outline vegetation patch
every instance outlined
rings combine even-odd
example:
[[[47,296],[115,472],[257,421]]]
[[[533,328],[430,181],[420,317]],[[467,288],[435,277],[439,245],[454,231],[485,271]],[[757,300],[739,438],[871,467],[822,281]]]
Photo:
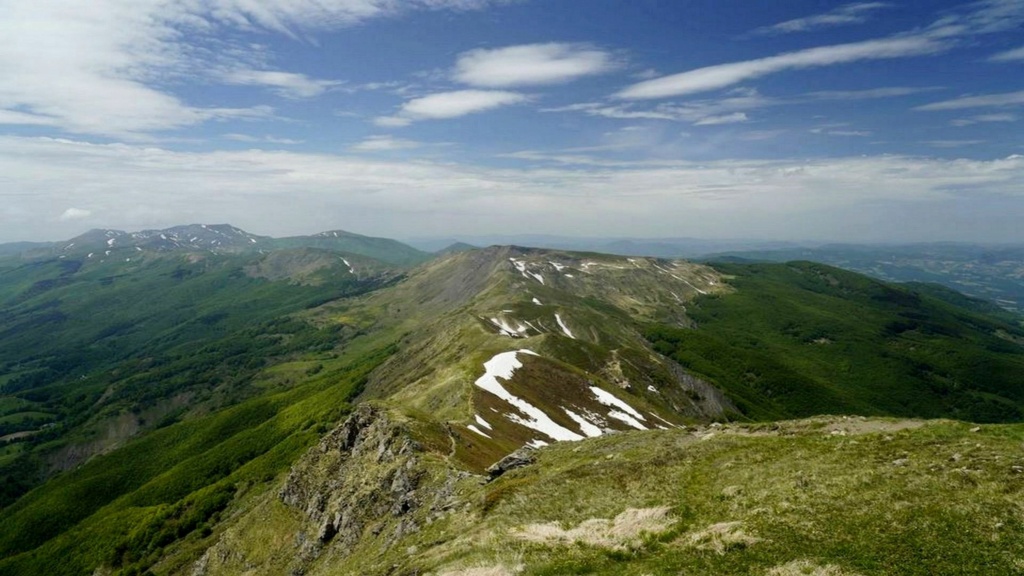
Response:
[[[555,522],[536,524],[529,524],[512,530],[511,534],[516,538],[533,543],[548,545],[572,545],[578,543],[612,549],[636,548],[642,541],[644,537],[656,535],[669,529],[675,521],[668,507],[639,508],[629,508],[611,519],[591,518],[572,528],[565,529]]]

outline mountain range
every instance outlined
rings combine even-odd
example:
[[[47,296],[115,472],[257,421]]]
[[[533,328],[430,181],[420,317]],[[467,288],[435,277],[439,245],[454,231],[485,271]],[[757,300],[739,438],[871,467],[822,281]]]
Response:
[[[337,231],[280,239],[256,236],[227,225],[196,225],[133,233],[97,229],[60,244],[0,246],[0,475],[5,479],[0,511],[0,574],[439,574],[446,575],[684,573],[764,574],[1013,573],[1024,568],[1024,521],[1018,504],[1024,484],[1024,323],[1013,312],[934,284],[894,284],[817,262],[757,263],[728,259],[714,263],[515,246],[454,246],[434,256],[398,242]]]

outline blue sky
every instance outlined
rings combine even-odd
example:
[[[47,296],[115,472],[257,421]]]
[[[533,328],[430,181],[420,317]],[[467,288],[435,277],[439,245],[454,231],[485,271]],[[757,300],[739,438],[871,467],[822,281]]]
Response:
[[[229,222],[256,233],[285,236],[336,229],[396,237],[533,233],[598,236],[744,238],[878,242],[927,240],[1024,241],[1024,3],[1019,0],[862,2],[710,0],[90,0],[0,0],[0,241],[68,238],[94,226],[132,230],[195,222]]]

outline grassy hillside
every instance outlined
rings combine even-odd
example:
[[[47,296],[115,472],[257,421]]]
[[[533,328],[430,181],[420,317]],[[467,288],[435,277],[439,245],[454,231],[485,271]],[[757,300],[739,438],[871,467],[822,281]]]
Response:
[[[336,253],[316,254],[283,251],[266,255],[233,256],[196,253],[145,254],[126,262],[68,258],[8,263],[0,269],[0,433],[0,508],[51,474],[73,467],[93,454],[107,452],[148,429],[233,404],[267,390],[252,383],[259,373],[294,356],[331,350],[356,331],[341,325],[317,328],[288,316],[331,299],[368,292],[392,281],[394,276],[350,255],[351,262],[374,273],[353,273]]]
[[[316,511],[286,498],[292,479],[243,505],[198,564],[160,564],[153,573],[186,574],[199,565],[204,576],[300,572],[311,575],[435,574],[441,576],[509,576],[691,574],[790,576],[802,575],[835,576],[906,574],[1017,574],[1024,570],[1024,523],[1018,506],[1024,489],[1024,463],[1019,450],[1024,433],[1022,426],[976,426],[946,421],[929,422],[829,417],[769,424],[692,427],[686,430],[635,432],[549,446],[533,454],[536,461],[487,483],[477,476],[455,476],[441,452],[373,460],[379,435],[367,435],[366,453],[354,446],[351,457],[359,460],[358,476],[370,484],[393,475],[398,462],[418,478],[409,509],[375,515],[369,508],[379,500],[355,497],[342,512],[356,532],[336,535],[326,544],[303,545],[299,534],[316,535],[308,516]],[[316,449],[296,469],[310,475],[324,452]],[[388,503],[392,493],[384,489],[376,496]]]
[[[980,422],[1019,421],[1024,415],[1024,330],[1000,317],[980,313],[977,306],[956,306],[955,298],[935,299],[936,290],[890,285],[821,264],[796,262],[787,264],[715,265],[736,291],[697,299],[687,312],[698,326],[693,330],[655,326],[646,331],[655,348],[724,389],[748,417],[756,419],[788,418],[823,413],[877,414],[924,417],[951,417]]]
[[[352,253],[361,255],[394,265],[411,267],[429,260],[433,256],[392,239],[371,237],[365,236],[343,231],[330,231],[310,236],[305,236],[270,239],[269,244],[276,249],[302,247],[318,248]]]
[[[886,281],[938,283],[962,293],[994,302],[1003,308],[1016,313],[1024,313],[1024,245],[994,245],[990,246],[952,243],[904,245],[828,245],[815,248],[790,247],[786,248],[736,251],[705,257],[717,260],[730,257],[771,262],[806,260],[820,262],[869,275]]]
[[[222,511],[241,492],[264,489],[327,429],[349,410],[348,400],[361,389],[367,373],[391,352],[386,348],[334,364],[292,389],[247,400],[238,405],[204,416],[165,426],[105,456],[98,456],[71,472],[56,477],[0,512],[3,529],[0,539],[0,574],[83,574],[103,563],[127,574],[139,573],[159,558],[167,546],[184,539],[208,538]]]
[[[1021,421],[1024,410],[1024,331],[1005,313],[935,286],[896,286],[813,263],[700,266],[688,262],[502,247],[451,254],[400,277],[378,261],[304,246],[260,255],[142,254],[130,261],[53,260],[0,264],[0,426],[7,434],[0,458],[6,500],[0,512],[0,574],[365,574],[467,576],[526,574],[786,574],[1011,573],[1024,569],[1024,525],[1017,506],[1024,480],[1021,425],[976,427],[962,423],[832,417],[786,422],[814,414],[957,418],[984,422]],[[535,453],[536,462],[487,482],[480,473],[514,448],[600,434],[587,440],[555,443]],[[500,356],[516,361],[506,374],[494,365]],[[765,423],[709,424],[732,417]],[[331,430],[362,399],[351,421]]]

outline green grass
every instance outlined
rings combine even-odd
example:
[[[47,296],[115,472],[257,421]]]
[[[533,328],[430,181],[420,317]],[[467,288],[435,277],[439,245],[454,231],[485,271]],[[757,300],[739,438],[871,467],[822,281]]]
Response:
[[[407,560],[405,569],[522,563],[524,575],[587,574],[766,574],[770,569],[803,560],[818,566],[835,565],[850,574],[1014,574],[1024,570],[1024,524],[1017,505],[1024,489],[1024,474],[1011,468],[1024,464],[1018,450],[1024,431],[1020,426],[987,429],[972,434],[963,423],[931,423],[919,429],[840,436],[828,434],[828,428],[845,424],[835,419],[822,431],[801,423],[785,424],[775,433],[750,436],[750,429],[721,433],[704,442],[685,432],[630,433],[574,444],[559,444],[542,451],[537,465],[513,472],[486,487],[465,538],[452,539],[423,557],[444,558],[426,566]],[[595,518],[613,518],[627,508],[669,507],[675,523],[620,549],[583,543],[543,544],[518,540],[514,534],[528,524],[554,521],[566,529]],[[709,527],[730,522],[745,537],[722,541],[721,549],[694,546]]]
[[[318,328],[291,316],[330,299],[364,293],[383,286],[387,279],[358,279],[344,265],[318,272],[331,281],[308,286],[250,277],[245,271],[260,255],[148,255],[130,263],[71,258],[33,261],[0,269],[0,403],[0,435],[39,429],[39,433],[17,440],[25,446],[18,456],[0,460],[0,509],[54,472],[75,462],[57,465],[74,446],[88,445],[93,453],[122,444],[126,437],[105,437],[113,422],[133,420],[143,432],[197,414],[208,413],[299,382],[314,374],[305,374],[291,382],[271,380],[273,386],[253,386],[253,379],[268,366],[301,358],[323,365],[337,347],[351,339],[357,330],[338,325]]]
[[[278,394],[256,398],[217,413],[161,428],[109,454],[96,457],[78,469],[55,478],[17,501],[0,514],[3,530],[0,535],[0,574],[79,574],[103,563],[126,569],[154,563],[164,547],[215,521],[218,513],[229,505],[238,483],[267,483],[287,468],[302,451],[317,440],[325,425],[338,421],[348,410],[347,400],[359,391],[367,374],[391,352],[387,349],[365,356],[350,365],[334,367],[297,388]]]
[[[705,377],[727,392],[747,417],[764,420],[827,413],[845,413],[954,418],[984,422],[1020,421],[1024,416],[1024,348],[999,333],[1020,337],[1023,330],[1001,319],[960,307],[906,287],[894,286],[823,265],[808,263],[718,265],[719,271],[732,276],[733,293],[699,298],[687,310],[697,327],[691,330],[652,325],[645,334],[659,352],[669,355],[690,370]]]

